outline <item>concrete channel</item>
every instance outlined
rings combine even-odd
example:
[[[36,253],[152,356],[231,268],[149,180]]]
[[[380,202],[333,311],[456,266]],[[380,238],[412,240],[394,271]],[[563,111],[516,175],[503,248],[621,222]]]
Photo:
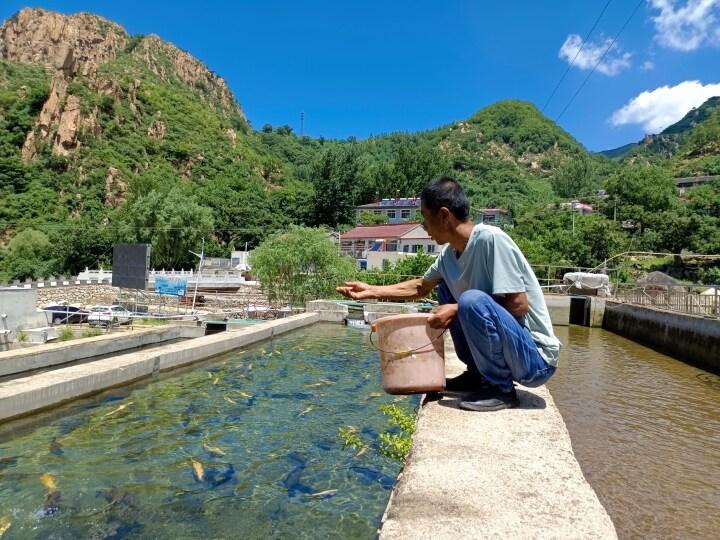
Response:
[[[27,377],[18,378],[0,384],[0,421],[24,415],[115,386],[122,385],[160,372],[189,364],[281,334],[320,321],[320,314],[313,312],[241,328],[236,330],[183,341],[145,351],[122,354],[93,362],[76,365]]]
[[[439,539],[474,536],[484,538],[617,538],[612,522],[584,477],[574,456],[566,426],[546,388],[520,390],[521,406],[516,409],[489,414],[460,411],[453,400],[425,401],[420,410],[411,453],[390,498],[379,532],[380,539],[430,538]],[[195,362],[321,321],[342,322],[350,309],[342,303],[317,301],[309,304],[307,313],[140,351],[16,379],[0,384],[0,421],[29,414],[74,399]],[[367,321],[389,313],[405,312],[409,308],[372,305],[364,308],[363,315]],[[449,340],[446,348],[448,377],[457,374],[462,368]],[[569,312],[569,303],[558,308],[565,314]]]

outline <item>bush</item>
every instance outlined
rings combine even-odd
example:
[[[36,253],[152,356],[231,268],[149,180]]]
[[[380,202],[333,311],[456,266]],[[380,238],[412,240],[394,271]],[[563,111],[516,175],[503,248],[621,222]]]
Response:
[[[348,257],[339,255],[336,247],[328,237],[328,231],[324,229],[293,226],[287,231],[278,233],[261,244],[253,253],[251,260],[253,272],[261,283],[271,303],[295,306],[302,306],[306,301],[333,295],[335,286],[353,275],[355,264],[354,260]]]

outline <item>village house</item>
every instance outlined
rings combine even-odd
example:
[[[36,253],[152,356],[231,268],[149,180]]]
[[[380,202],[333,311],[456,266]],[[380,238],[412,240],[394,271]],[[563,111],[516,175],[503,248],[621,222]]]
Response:
[[[341,244],[340,249],[342,254],[349,255],[358,260],[361,268],[381,268],[384,261],[393,262],[422,250],[430,254],[439,254],[440,246],[432,240],[419,223],[401,223],[396,224],[365,226],[359,226],[341,235]]]
[[[385,214],[388,218],[388,223],[394,224],[399,223],[405,223],[415,215],[420,209],[421,201],[419,197],[409,197],[405,198],[398,197],[394,198],[377,199],[372,203],[361,205],[356,207],[356,221],[358,221],[362,212],[370,212],[377,215]]]
[[[509,220],[509,214],[508,210],[500,208],[482,208],[478,210],[479,215],[475,223],[482,223],[496,226]]]

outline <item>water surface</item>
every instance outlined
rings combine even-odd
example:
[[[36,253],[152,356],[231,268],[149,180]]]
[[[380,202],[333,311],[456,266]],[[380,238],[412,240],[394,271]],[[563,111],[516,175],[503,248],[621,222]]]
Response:
[[[610,515],[621,538],[720,538],[720,378],[603,330],[572,326],[555,328],[558,336],[565,345],[559,370],[547,384],[569,430],[575,454],[585,475]]]
[[[379,412],[379,406],[397,399],[382,393],[376,352],[369,347],[367,332],[335,325],[315,326],[136,385],[112,390],[28,419],[0,425],[0,519],[12,522],[3,539],[140,538],[373,538],[400,465],[377,452],[378,434],[388,429],[387,419]],[[364,452],[344,447],[337,431],[342,426],[353,426],[370,448]],[[409,398],[400,403],[410,410],[418,400]]]

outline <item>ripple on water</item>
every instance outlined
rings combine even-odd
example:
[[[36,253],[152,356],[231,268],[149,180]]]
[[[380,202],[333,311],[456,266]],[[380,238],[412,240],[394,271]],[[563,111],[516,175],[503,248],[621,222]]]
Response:
[[[40,416],[36,421],[6,424],[0,428],[0,516],[11,518],[10,538],[262,538],[373,537],[400,466],[375,452],[362,453],[343,447],[338,435],[339,427],[352,425],[371,448],[377,446],[377,436],[389,427],[378,407],[393,400],[385,394],[368,401],[368,394],[382,392],[376,354],[369,346],[366,333],[336,325],[319,325],[303,333],[294,333],[148,382],[79,401]],[[39,476],[50,473],[58,493],[50,497]],[[54,515],[45,517],[43,502],[53,500]],[[418,402],[408,397],[408,407]]]
[[[574,327],[555,328],[565,346],[558,371],[548,385],[568,427],[575,453],[584,473],[613,519],[621,538],[719,538],[720,531],[720,377],[702,371],[603,330]]]

